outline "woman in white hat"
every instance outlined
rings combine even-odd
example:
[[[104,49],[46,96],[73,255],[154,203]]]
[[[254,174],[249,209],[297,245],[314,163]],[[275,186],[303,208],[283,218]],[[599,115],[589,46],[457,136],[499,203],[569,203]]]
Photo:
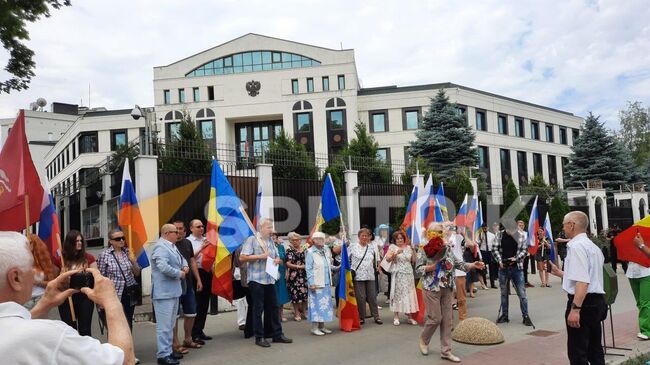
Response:
[[[306,259],[306,268],[309,291],[308,300],[308,318],[312,323],[311,333],[318,336],[322,336],[333,332],[325,327],[325,322],[330,322],[333,318],[333,304],[331,292],[332,279],[331,274],[331,267],[332,257],[328,247],[324,246],[326,235],[321,232],[317,232],[312,235],[313,245],[307,250]]]

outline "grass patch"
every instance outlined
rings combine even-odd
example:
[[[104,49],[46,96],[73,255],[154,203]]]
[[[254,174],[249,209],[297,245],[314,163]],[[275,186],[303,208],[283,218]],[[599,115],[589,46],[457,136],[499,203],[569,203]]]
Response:
[[[622,365],[646,365],[647,362],[650,361],[650,354],[638,354],[637,356],[626,361],[621,364]]]

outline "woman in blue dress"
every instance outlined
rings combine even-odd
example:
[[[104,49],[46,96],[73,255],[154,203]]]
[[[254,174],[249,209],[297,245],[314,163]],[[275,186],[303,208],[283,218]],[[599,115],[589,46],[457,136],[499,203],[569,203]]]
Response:
[[[283,314],[283,306],[290,301],[286,281],[286,254],[284,246],[282,240],[279,238],[277,233],[272,233],[272,239],[276,246],[281,262],[278,269],[279,271],[279,278],[275,281],[275,286],[277,302],[279,306],[279,316],[282,322],[286,322],[287,318]]]
[[[312,326],[311,333],[318,336],[322,336],[333,332],[325,327],[325,322],[330,322],[333,318],[333,305],[331,283],[332,283],[331,272],[331,267],[332,257],[328,247],[324,246],[326,235],[321,232],[317,232],[312,235],[313,246],[307,250],[306,259],[306,268],[308,285],[309,289],[308,296],[308,320],[312,322]]]

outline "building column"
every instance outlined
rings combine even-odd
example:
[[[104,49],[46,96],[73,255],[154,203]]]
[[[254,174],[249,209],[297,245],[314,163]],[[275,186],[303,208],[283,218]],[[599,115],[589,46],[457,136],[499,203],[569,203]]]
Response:
[[[140,155],[135,160],[135,185],[136,195],[147,234],[147,241],[145,247],[150,256],[152,246],[150,245],[158,240],[159,233],[158,180],[158,175],[157,156]],[[151,291],[151,266],[142,270],[142,287],[143,295],[150,295]]]
[[[601,210],[602,226],[604,231],[605,231],[609,228],[608,221],[608,215],[607,204],[606,200],[603,199],[603,201],[601,205]]]
[[[261,216],[269,218],[274,221],[274,204],[273,199],[274,195],[273,184],[272,164],[259,163],[255,165],[256,175],[258,179],[258,185],[262,187],[262,193],[263,191],[261,206],[265,208],[265,212],[260,212]]]
[[[104,239],[103,245],[105,248],[108,247],[108,233],[109,229],[108,222],[108,218],[110,214],[107,209],[108,205],[107,203],[111,198],[111,188],[110,190],[111,182],[111,175],[107,174],[102,176],[102,202],[100,210],[100,230]]]
[[[415,174],[412,175],[412,183],[415,187],[416,186],[418,185],[418,181],[420,181],[420,179],[423,179],[424,175],[415,173],[417,174]]]
[[[474,194],[478,196],[478,187],[477,178],[471,178],[469,179],[473,189],[474,193]]]
[[[345,208],[349,233],[351,239],[356,238],[358,232],[360,228],[359,196],[358,175],[358,171],[354,170],[344,170],[345,188]]]

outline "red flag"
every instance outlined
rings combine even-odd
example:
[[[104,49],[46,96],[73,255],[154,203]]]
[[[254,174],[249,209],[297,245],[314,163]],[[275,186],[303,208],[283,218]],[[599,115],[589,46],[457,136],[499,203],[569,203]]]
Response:
[[[636,223],[627,229],[618,234],[614,239],[614,243],[617,249],[617,256],[620,261],[631,261],[637,263],[645,267],[650,267],[650,259],[639,250],[633,242],[634,238],[639,232],[643,238],[644,242],[650,242],[650,216],[647,216]]]
[[[10,132],[0,153],[0,230],[7,231],[18,231],[26,228],[25,199],[29,195],[29,225],[39,221],[43,196],[43,190],[39,176],[34,166],[25,134],[25,123],[24,110],[21,110]]]
[[[423,293],[422,283],[421,279],[418,279],[418,283],[416,287],[416,292],[418,303],[418,312],[414,313],[413,313],[411,318],[413,319],[420,324],[424,324],[425,315],[426,310],[424,302]]]

